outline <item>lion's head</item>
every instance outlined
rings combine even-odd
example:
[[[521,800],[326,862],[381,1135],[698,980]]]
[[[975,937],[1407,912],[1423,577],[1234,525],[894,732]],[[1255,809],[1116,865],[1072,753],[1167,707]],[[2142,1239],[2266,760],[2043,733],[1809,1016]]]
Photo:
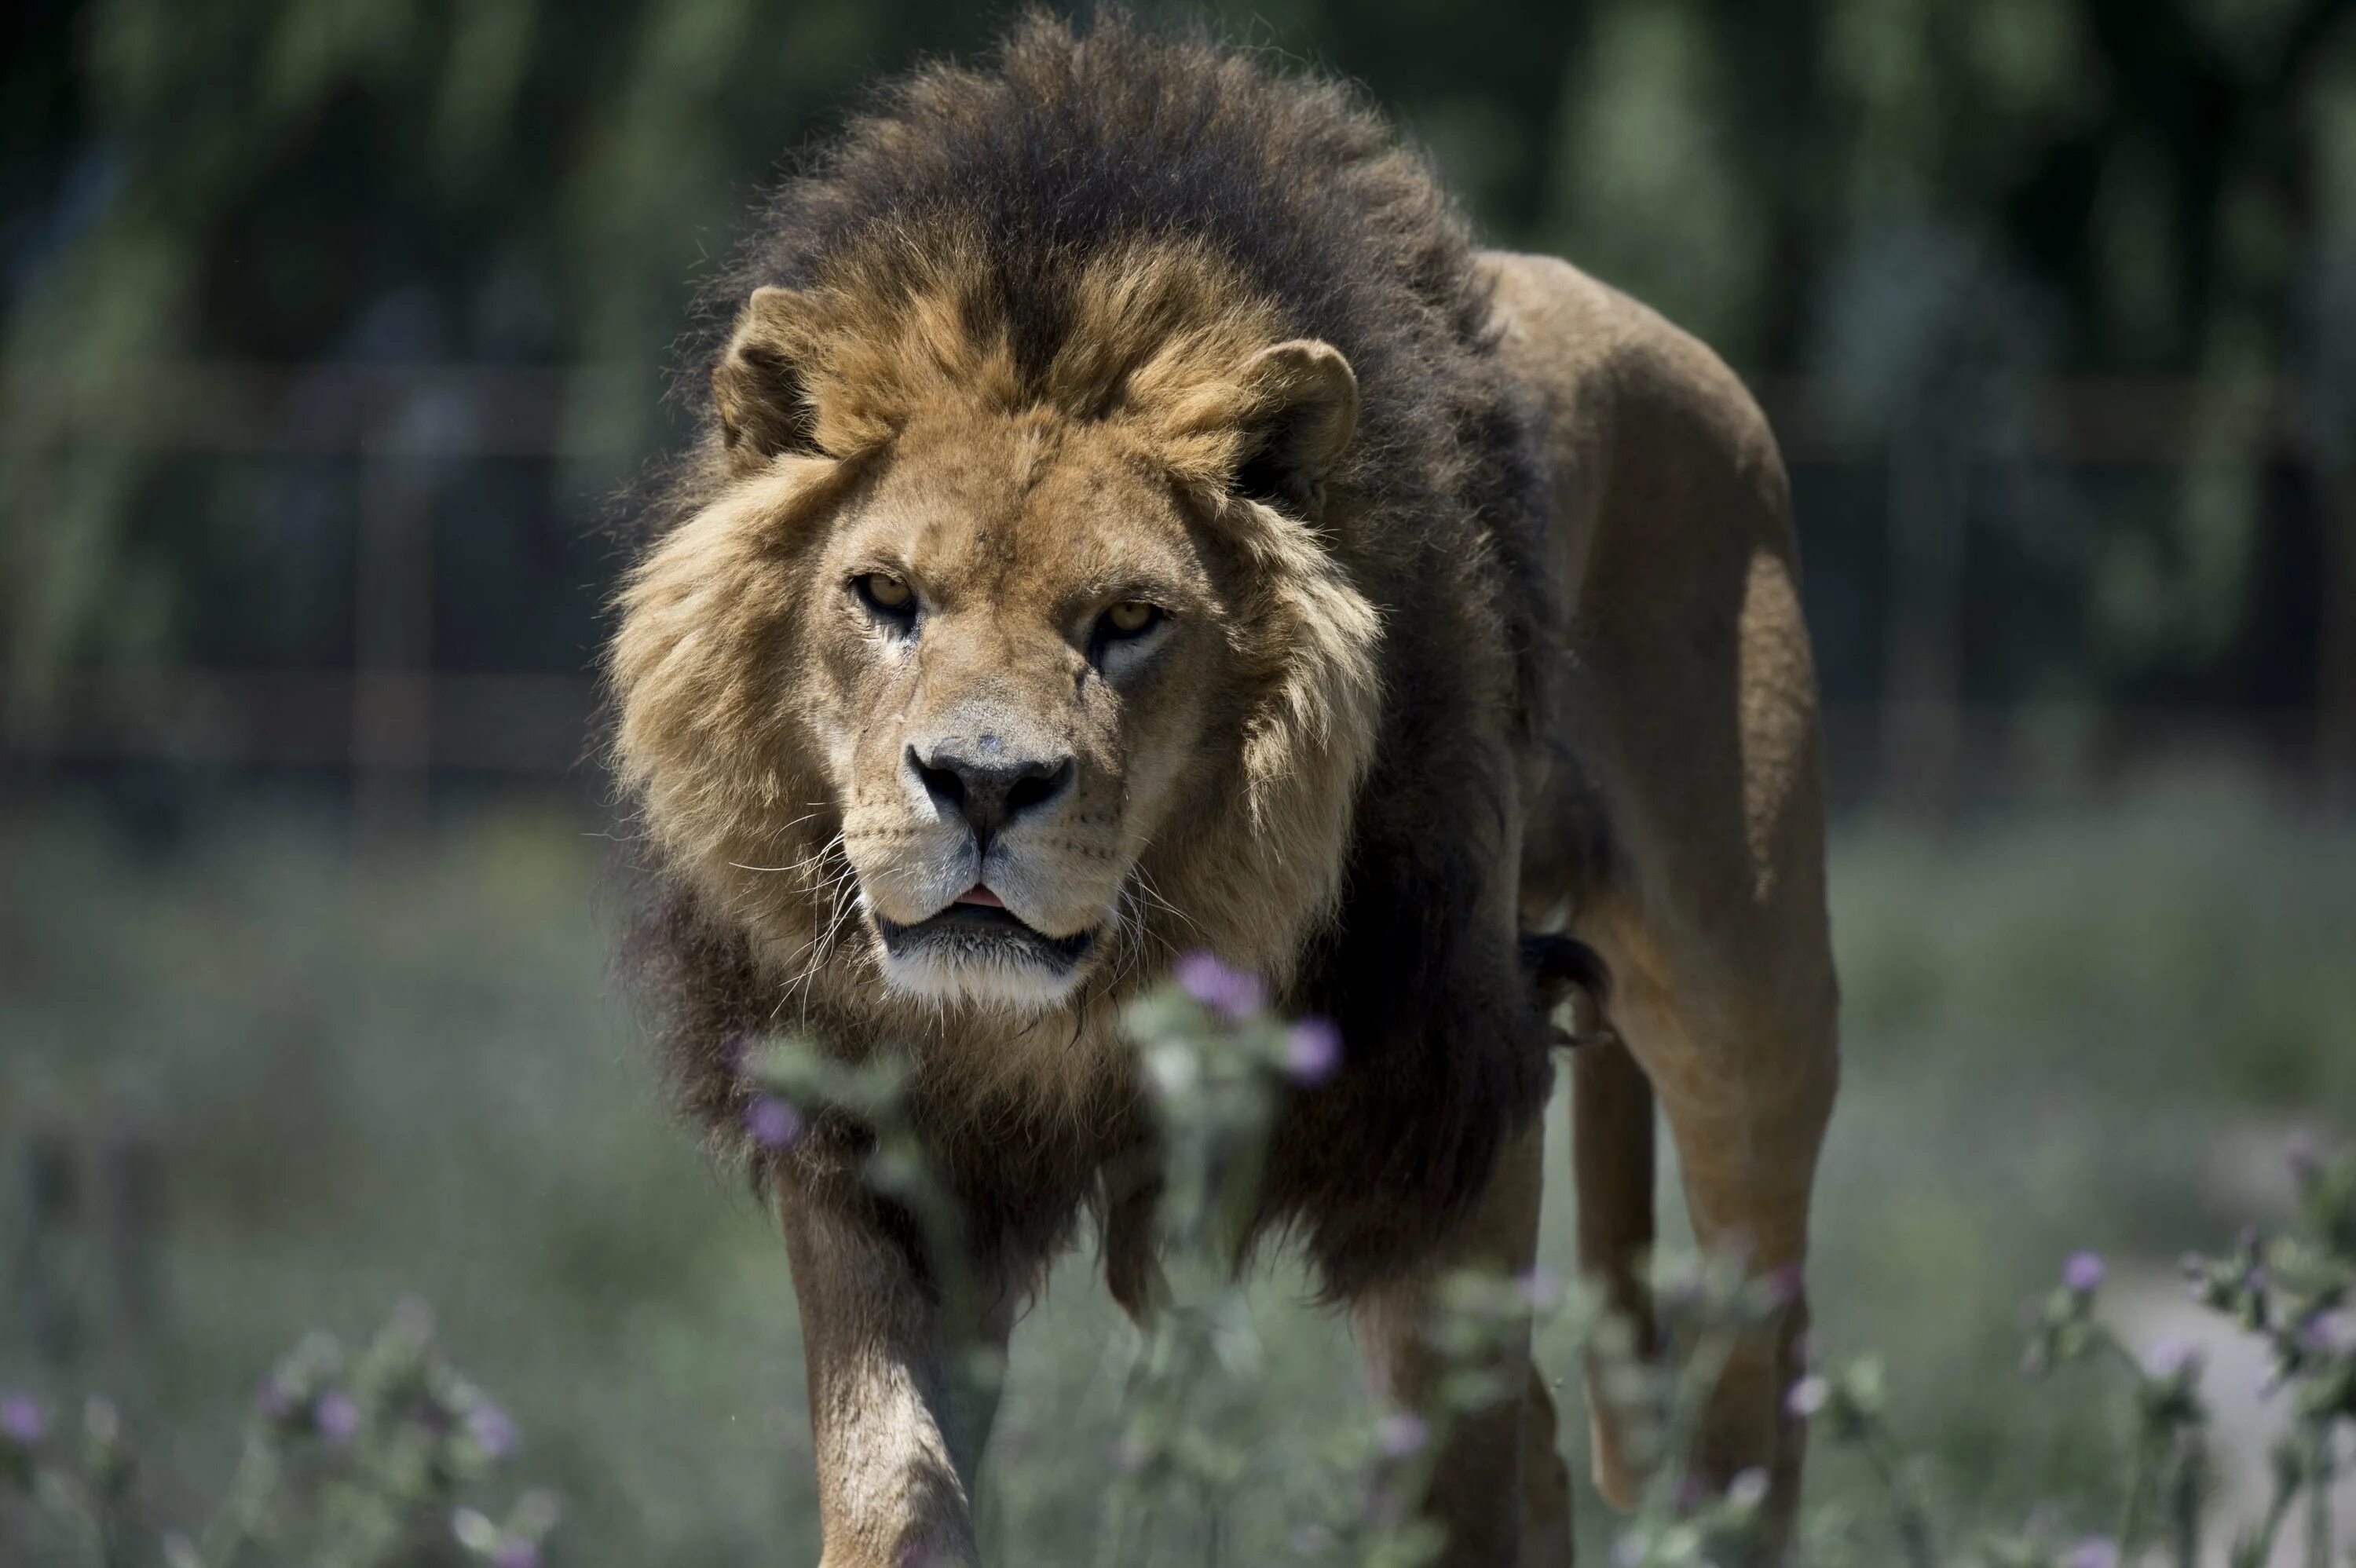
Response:
[[[1273,314],[1211,258],[1173,244],[1130,248],[1088,262],[1064,353],[1025,374],[1015,334],[974,307],[975,282],[949,242],[910,259],[861,256],[808,289],[760,288],[746,300],[711,379],[716,421],[701,504],[664,536],[628,581],[613,662],[621,765],[656,837],[704,893],[747,924],[788,979],[843,958],[899,997],[930,1005],[1052,1008],[1160,946],[1210,945],[1280,976],[1335,891],[1354,795],[1376,725],[1376,614],[1323,549],[1317,528],[1357,418],[1356,385],[1346,359],[1326,344],[1286,337]]]

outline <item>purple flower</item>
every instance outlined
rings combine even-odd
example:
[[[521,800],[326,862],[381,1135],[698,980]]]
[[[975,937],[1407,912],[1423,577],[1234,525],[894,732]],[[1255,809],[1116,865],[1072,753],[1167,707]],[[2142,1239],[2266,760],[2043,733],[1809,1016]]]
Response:
[[[494,1405],[483,1404],[469,1412],[466,1423],[468,1436],[486,1455],[494,1459],[505,1458],[515,1451],[519,1439],[518,1428],[505,1412]]]
[[[2099,1254],[2087,1251],[2081,1251],[2071,1255],[2065,1263],[2062,1272],[2062,1282],[2069,1290],[2079,1295],[2090,1295],[2101,1285],[2104,1277],[2104,1265]]]
[[[1399,1412],[1385,1415],[1378,1424],[1376,1435],[1376,1445],[1381,1453],[1393,1459],[1405,1459],[1421,1452],[1429,1441],[1430,1430],[1427,1422],[1410,1413]]]
[[[1258,976],[1231,967],[1206,952],[1194,952],[1179,958],[1173,975],[1180,987],[1196,1001],[1237,1022],[1258,1014],[1266,1003],[1265,987]]]
[[[491,1554],[489,1560],[494,1568],[539,1568],[542,1561],[541,1548],[537,1541],[522,1537],[509,1537],[503,1540]]]
[[[29,1449],[41,1443],[47,1433],[46,1416],[39,1403],[28,1394],[11,1393],[0,1397],[0,1437],[17,1447]]]
[[[766,1149],[777,1150],[788,1147],[799,1138],[804,1127],[803,1119],[791,1104],[773,1095],[763,1094],[753,1100],[744,1112],[744,1123],[747,1132],[756,1145]]]
[[[356,1400],[342,1389],[331,1389],[319,1396],[314,1405],[312,1413],[314,1428],[329,1445],[338,1447],[348,1446],[358,1435],[361,1423],[361,1413]]]
[[[2198,1372],[2205,1361],[2205,1353],[2196,1345],[2179,1339],[2166,1339],[2156,1343],[2146,1354],[2143,1363],[2148,1374],[2156,1378],[2169,1380],[2183,1378]]]
[[[2300,1349],[2310,1355],[2328,1358],[2356,1351],[2356,1309],[2341,1308],[2314,1315],[2299,1327],[2297,1339]]]
[[[1830,1386],[1826,1379],[1818,1374],[1810,1374],[1795,1381],[1788,1392],[1784,1402],[1786,1412],[1795,1419],[1807,1420],[1820,1413],[1829,1401]]]
[[[2073,1547],[2063,1560],[2064,1568],[2116,1568],[2119,1559],[2117,1548],[2109,1538],[2098,1535],[2083,1538]]]
[[[1338,1070],[1343,1053],[1340,1031],[1330,1019],[1312,1016],[1300,1020],[1288,1030],[1283,1068],[1290,1078],[1301,1084],[1315,1084],[1329,1079]]]

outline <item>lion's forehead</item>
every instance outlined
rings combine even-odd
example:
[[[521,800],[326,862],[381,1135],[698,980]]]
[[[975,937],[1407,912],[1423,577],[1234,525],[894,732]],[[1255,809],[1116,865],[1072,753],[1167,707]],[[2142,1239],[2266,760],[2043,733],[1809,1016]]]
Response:
[[[1197,600],[1208,586],[1178,504],[1127,444],[1102,432],[1070,428],[1050,418],[968,418],[914,427],[856,531],[851,549],[895,553],[928,592],[955,598],[960,609],[978,600],[1008,611],[1056,614],[1095,596],[1158,593]]]

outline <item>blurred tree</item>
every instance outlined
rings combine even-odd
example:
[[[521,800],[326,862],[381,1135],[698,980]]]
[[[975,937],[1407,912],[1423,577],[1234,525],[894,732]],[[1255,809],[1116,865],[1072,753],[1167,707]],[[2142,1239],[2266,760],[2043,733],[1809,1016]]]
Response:
[[[564,448],[621,454],[604,466],[541,475],[536,514],[614,479],[667,432],[655,373],[683,322],[691,283],[730,250],[756,189],[867,80],[920,56],[977,49],[1003,16],[948,0],[25,0],[0,20],[0,239],[8,439],[0,481],[0,623],[11,705],[37,704],[67,670],[137,665],[270,637],[350,636],[348,616],[316,603],[342,522],[314,464],[237,480],[92,440],[79,421],[178,361],[522,361],[572,375]],[[1825,366],[1882,304],[1827,284],[1869,255],[1901,263],[1909,236],[1948,235],[2039,314],[2037,365],[2058,371],[2186,377],[2203,392],[2179,504],[2088,519],[2094,547],[2066,570],[2096,635],[2093,679],[2149,695],[2216,663],[2256,607],[2250,562],[2276,421],[2251,386],[2279,372],[2295,333],[2294,284],[2356,220],[2356,5],[2344,0],[1214,0],[1208,19],[1228,34],[1359,77],[1432,147],[1497,240],[1560,250],[1665,308],[1755,372]],[[590,629],[516,578],[530,556],[470,546],[437,570],[485,574],[484,600],[512,584],[552,660],[578,662]],[[519,517],[518,495],[477,476],[435,504],[443,520]],[[306,581],[222,620],[207,603],[218,583]],[[557,551],[566,592],[598,566]],[[1968,688],[1987,650],[1972,643],[1951,686]],[[1820,536],[1881,524],[1813,517]],[[2083,658],[2066,640],[2045,648],[2049,664]]]

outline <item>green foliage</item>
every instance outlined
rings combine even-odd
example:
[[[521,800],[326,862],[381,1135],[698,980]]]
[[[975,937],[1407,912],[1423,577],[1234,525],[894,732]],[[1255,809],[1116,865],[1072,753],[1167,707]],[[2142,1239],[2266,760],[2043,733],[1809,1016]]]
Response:
[[[317,1324],[355,1339],[404,1294],[436,1303],[440,1339],[512,1413],[524,1439],[513,1472],[566,1500],[550,1553],[560,1568],[815,1560],[815,1511],[798,1340],[783,1248],[761,1208],[709,1171],[663,1110],[637,1022],[606,971],[594,840],[568,816],[468,819],[418,854],[356,862],[300,818],[230,827],[173,856],[122,847],[59,815],[0,826],[0,1386],[36,1393],[63,1431],[91,1389],[111,1391],[158,1520],[200,1523],[232,1484],[237,1418],[274,1353]],[[2297,1232],[2278,1153],[2290,1126],[2349,1133],[2345,933],[2356,920],[2356,835],[2211,779],[1935,837],[1895,823],[1850,828],[1834,845],[1835,933],[1849,996],[1844,1093],[1822,1173],[1810,1290],[1828,1381],[1851,1371],[1846,1347],[1879,1347],[1888,1464],[1947,1552],[1991,1520],[2052,1561],[2086,1535],[2116,1536],[2138,1412],[2123,1361],[2100,1354],[2026,1392],[2013,1377],[2021,1298],[2071,1250],[2095,1243],[2110,1255],[2100,1318],[2142,1355],[2179,1328],[2156,1304],[2197,1319],[2171,1260],[2257,1216],[2271,1238]],[[1388,1455],[1345,1327],[1303,1304],[1306,1282],[1277,1255],[1251,1279],[1173,1268],[1173,1298],[1194,1304],[1206,1375],[1184,1381],[1172,1426],[1211,1442],[1135,1475],[1118,1470],[1141,1349],[1085,1250],[1062,1267],[1016,1334],[980,1499],[985,1561],[1093,1562],[1116,1488],[1133,1488],[1151,1541],[1140,1568],[1224,1562],[1336,1561]],[[1880,1462],[1826,1424],[1811,1445],[1809,1562],[1889,1564],[1899,1549]],[[2271,1463],[2233,1408],[2250,1377],[2219,1358],[2203,1386],[2219,1506],[2210,1538],[2261,1520]],[[1573,1384],[1593,1325],[1577,1294],[1531,1310],[1541,1374]],[[1541,1264],[1569,1275],[1572,1204],[1558,1105]],[[70,1152],[80,1195],[35,1237],[27,1172],[52,1144]],[[145,1224],[117,1223],[123,1147],[146,1147],[162,1198]],[[1296,1060],[1267,1019],[1204,1042],[1220,1063]],[[1604,1563],[1622,1525],[1580,1485],[1581,1561]],[[1574,1386],[1561,1438],[1575,1477],[1589,1462]],[[2145,1539],[2169,1540],[2168,1490],[2156,1474]],[[145,1308],[118,1264],[120,1243],[148,1261]]]
[[[0,1511],[22,1503],[27,1519],[0,1512],[0,1528],[23,1524],[27,1568],[232,1568],[232,1564],[301,1563],[322,1568],[371,1568],[447,1560],[450,1541],[495,1568],[537,1568],[559,1508],[548,1492],[525,1491],[497,1522],[478,1508],[462,1503],[514,1448],[517,1433],[506,1414],[442,1358],[423,1307],[403,1306],[359,1354],[348,1357],[329,1336],[313,1333],[279,1362],[257,1390],[238,1463],[209,1522],[196,1534],[157,1530],[141,1494],[139,1463],[113,1403],[95,1396],[85,1404],[79,1444],[50,1429],[47,1414],[31,1396],[9,1395],[0,1412]]]
[[[1231,1259],[1255,1198],[1260,1148],[1298,1059],[1286,1028],[1256,1006],[1239,1009],[1172,985],[1135,1004],[1131,1015],[1171,1176],[1159,1232],[1170,1268],[1126,1377],[1112,1483],[1089,1561],[1138,1563],[1174,1517],[1213,1520],[1253,1459],[1202,1396],[1221,1382],[1256,1378],[1266,1355]],[[407,1308],[349,1363],[324,1336],[309,1338],[264,1381],[227,1496],[201,1537],[164,1537],[167,1568],[220,1568],[259,1557],[348,1568],[429,1560],[441,1519],[466,1550],[499,1568],[535,1568],[556,1509],[546,1494],[525,1494],[502,1522],[450,1500],[514,1446],[507,1416],[436,1356],[421,1308]],[[2176,1568],[2198,1568],[2210,1501],[2202,1356],[2187,1349],[2140,1360],[2096,1311],[2103,1265],[2078,1253],[2033,1318],[2025,1365],[2038,1378],[2081,1361],[2122,1366],[2133,1389],[2134,1432],[2115,1537],[2086,1537],[2066,1550],[2029,1531],[1969,1531],[1945,1553],[1892,1434],[1883,1363],[1871,1356],[1804,1376],[1788,1391],[1790,1413],[1867,1458],[1885,1491],[1892,1537],[1909,1568],[1954,1562],[1999,1568],[2096,1568],[2163,1544]],[[2338,1427],[2356,1424],[2356,1156],[2330,1163],[2303,1149],[2292,1156],[2304,1224],[2271,1240],[2248,1232],[2233,1255],[2185,1259],[2197,1300],[2266,1339],[2295,1417],[2276,1455],[2274,1496],[2233,1542],[2234,1568],[2262,1568],[2301,1498],[2309,1510],[2308,1568],[2329,1568]],[[1656,1266],[1653,1284],[1674,1360],[1645,1363],[1584,1291],[1568,1313],[1607,1391],[1634,1417],[1651,1479],[1611,1555],[1617,1568],[1709,1568],[1751,1561],[1768,1482],[1754,1470],[1712,1496],[1686,1478],[1705,1402],[1740,1336],[1771,1326],[1783,1303],[1779,1292],[1724,1262]],[[1453,1427],[1520,1392],[1519,1352],[1532,1315],[1561,1305],[1549,1285],[1464,1273],[1447,1280],[1424,1336],[1440,1368],[1425,1407],[1346,1420],[1321,1446],[1344,1459],[1308,1486],[1328,1503],[1292,1532],[1296,1561],[1356,1568],[1419,1568],[1439,1557],[1446,1538],[1413,1509]],[[848,1069],[809,1040],[765,1044],[747,1064],[772,1104],[791,1107],[779,1141],[823,1116],[852,1116],[876,1135],[862,1179],[919,1217],[953,1326],[971,1290],[957,1266],[954,1206],[932,1179],[902,1112],[903,1074],[891,1060]],[[134,1468],[111,1403],[91,1402],[77,1475],[60,1461],[37,1404],[15,1395],[0,1410],[0,1478],[57,1521],[92,1568],[145,1560],[131,1500]],[[1837,1564],[1849,1554],[1815,1530],[1815,1561]],[[1215,974],[1227,999],[1246,981]],[[973,1369],[994,1388],[1002,1368]]]
[[[658,377],[689,317],[689,295],[741,234],[753,195],[882,73],[982,48],[1002,15],[941,0],[686,1],[209,0],[198,19],[169,0],[88,0],[32,8],[0,78],[10,156],[0,167],[8,461],[0,470],[0,642],[11,706],[37,714],[77,674],[230,657],[206,592],[267,568],[305,506],[178,457],[173,364],[509,363],[557,366],[568,386],[535,499],[577,528],[580,493],[611,488],[671,436]],[[2020,586],[2062,575],[2087,601],[2103,661],[2040,645],[2031,673],[2111,693],[2157,675],[2222,668],[2260,592],[2260,487],[2275,427],[2252,389],[2280,370],[2327,380],[2355,338],[2340,299],[2356,211],[2356,29],[2337,0],[2122,8],[2091,0],[1489,0],[1440,16],[1424,0],[1328,7],[1147,0],[1141,6],[1361,79],[1431,149],[1495,241],[1563,251],[1663,308],[1749,370],[1819,375],[1840,404],[1876,406],[1890,337],[1874,329],[1897,295],[1922,344],[2009,354],[2015,316],[2034,317],[2034,356],[1996,367],[2011,379],[2064,370],[2192,377],[2201,406],[2184,475],[2120,500],[2099,493],[2062,521],[2010,496],[1996,505],[2030,560],[2006,568]],[[1827,509],[1810,518],[1841,571],[1869,570],[1859,522]],[[2008,384],[1998,428],[2051,429],[2057,415]],[[2339,392],[2316,393],[2308,445],[2335,453]],[[249,594],[233,623],[280,613],[265,594]],[[572,625],[549,624],[546,645],[576,656]],[[470,514],[513,516],[509,495]]]

